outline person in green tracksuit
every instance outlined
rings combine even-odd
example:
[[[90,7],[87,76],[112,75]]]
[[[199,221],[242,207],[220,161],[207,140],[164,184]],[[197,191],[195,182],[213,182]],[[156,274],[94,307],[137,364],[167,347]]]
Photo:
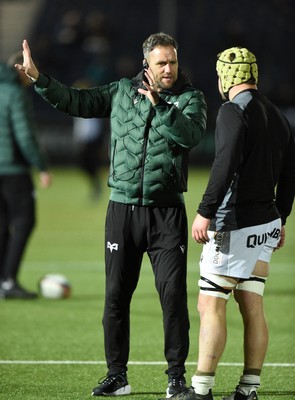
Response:
[[[95,396],[130,394],[131,389],[127,379],[127,369],[130,340],[130,303],[138,282],[143,254],[147,252],[151,262],[163,312],[165,343],[165,355],[168,365],[166,372],[168,376],[167,398],[185,388],[185,364],[189,347],[189,322],[186,281],[187,269],[187,220],[183,192],[187,191],[188,165],[189,151],[201,142],[206,126],[206,105],[203,93],[192,86],[179,67],[176,41],[170,36],[161,32],[150,35],[143,43],[143,68],[134,79],[123,78],[116,82],[88,89],[79,89],[67,87],[48,76],[39,73],[32,59],[27,40],[23,42],[24,63],[15,66],[34,81],[37,92],[57,109],[76,117],[91,118],[110,118],[111,134],[110,168],[108,182],[111,190],[106,219],[105,248],[106,278],[105,306],[103,320],[106,359],[108,370],[107,375],[91,393]]]
[[[37,293],[31,292],[21,286],[18,279],[22,260],[28,241],[35,225],[35,207],[34,184],[31,175],[32,168],[40,172],[40,180],[41,186],[47,187],[52,183],[45,157],[38,144],[35,125],[33,119],[31,102],[26,92],[26,87],[31,84],[28,77],[14,68],[15,62],[22,59],[22,53],[16,53],[11,56],[8,63],[0,63],[0,299],[33,299],[37,298]]]

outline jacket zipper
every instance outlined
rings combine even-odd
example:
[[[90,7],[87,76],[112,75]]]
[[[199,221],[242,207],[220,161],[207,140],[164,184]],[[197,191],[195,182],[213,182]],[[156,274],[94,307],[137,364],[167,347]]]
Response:
[[[151,126],[151,122],[155,111],[152,107],[147,118],[147,122],[145,127],[144,136],[143,155],[141,162],[141,179],[140,183],[139,200],[139,205],[142,206],[143,204],[143,190],[144,172],[145,160],[146,158],[147,144],[149,133],[150,128]]]

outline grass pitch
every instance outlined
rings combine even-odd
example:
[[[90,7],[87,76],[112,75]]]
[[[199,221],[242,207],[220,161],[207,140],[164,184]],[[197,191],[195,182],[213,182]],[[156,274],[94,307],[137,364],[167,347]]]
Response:
[[[38,224],[32,236],[24,258],[21,274],[21,283],[29,289],[36,290],[39,279],[46,273],[62,273],[68,277],[72,286],[72,294],[69,299],[61,300],[40,299],[36,301],[0,301],[0,400],[10,400],[89,399],[98,379],[105,376],[107,369],[104,361],[103,334],[101,322],[104,298],[104,223],[109,191],[105,184],[100,198],[95,201],[90,201],[88,182],[78,170],[65,170],[54,170],[54,184],[49,190],[37,189],[38,211]],[[295,211],[287,223],[287,240],[284,248],[274,254],[271,266],[271,275],[267,282],[265,296],[265,307],[270,330],[270,342],[259,393],[259,400],[295,400],[295,275],[294,265],[295,253]],[[133,299],[131,310],[131,349],[128,375],[133,394],[125,396],[126,400],[154,400],[164,396],[167,382],[166,365],[163,353],[163,331],[160,307],[148,258],[145,256],[138,288]],[[220,399],[223,394],[230,393],[236,385],[242,370],[242,322],[235,304],[232,298],[228,305],[228,342],[216,376],[215,399]],[[198,270],[198,264],[201,248],[189,239],[188,289],[191,324],[191,345],[186,374],[188,383],[196,368],[198,328],[199,322],[196,310]],[[189,191],[186,196],[189,230],[208,178],[209,170],[190,170]],[[102,181],[106,182],[107,171],[102,171]]]

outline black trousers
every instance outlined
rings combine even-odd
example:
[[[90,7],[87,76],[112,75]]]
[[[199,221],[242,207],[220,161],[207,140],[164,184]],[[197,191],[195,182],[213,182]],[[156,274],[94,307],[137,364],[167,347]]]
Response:
[[[35,224],[35,204],[33,184],[31,178],[27,173],[20,175],[10,175],[0,176],[0,280],[5,280],[11,278],[16,281],[19,270],[21,261],[23,255],[29,238]]]
[[[187,289],[186,285],[187,267],[187,219],[185,206],[173,207],[140,207],[118,203],[110,201],[106,218],[105,250],[106,270],[106,283],[105,306],[103,320],[105,347],[105,353],[109,374],[116,374],[127,370],[130,345],[130,303],[138,282],[143,255],[147,251],[154,272],[156,288],[158,292],[163,313],[164,335],[165,348],[164,352],[168,365],[167,374],[172,375],[185,374],[185,361],[188,355],[189,343],[189,320],[187,304]]]

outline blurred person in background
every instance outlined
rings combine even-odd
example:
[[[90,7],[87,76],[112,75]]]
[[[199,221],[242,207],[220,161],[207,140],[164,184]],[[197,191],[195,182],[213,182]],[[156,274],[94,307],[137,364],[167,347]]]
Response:
[[[172,397],[178,400],[213,400],[212,389],[215,382],[215,373],[226,344],[226,306],[232,292],[240,310],[244,326],[244,368],[237,387],[231,395],[223,397],[223,400],[258,400],[257,390],[260,385],[260,377],[268,345],[268,328],[264,312],[263,299],[265,283],[269,274],[269,264],[274,250],[282,248],[285,241],[285,225],[293,205],[295,189],[295,149],[294,138],[288,121],[279,109],[258,90],[258,68],[255,55],[245,48],[235,47],[224,50],[219,54],[216,67],[218,76],[219,91],[225,103],[220,107],[216,123],[216,153],[208,184],[198,209],[198,213],[192,225],[192,235],[196,242],[204,245],[200,261],[200,271],[198,308],[200,316],[199,351],[197,370],[192,378],[192,388],[188,388],[186,393]]]
[[[73,117],[73,140],[78,152],[78,158],[79,166],[88,178],[90,185],[90,198],[95,201],[101,193],[101,179],[100,172],[102,161],[103,144],[106,135],[107,127],[106,120],[101,118],[85,118]],[[77,88],[90,88],[91,86],[90,82],[86,79],[81,79],[74,82],[73,86]]]
[[[22,52],[10,56],[8,64],[0,63],[0,298],[9,299],[15,298],[22,299],[36,299],[37,294],[26,290],[20,285],[18,280],[22,258],[30,236],[35,225],[35,201],[34,185],[31,175],[31,166],[40,172],[40,182],[42,187],[49,187],[52,178],[48,172],[47,164],[38,144],[32,112],[32,105],[25,88],[31,84],[28,77],[14,68],[14,64],[22,61]]]
[[[108,183],[111,188],[110,199],[106,219],[105,247],[106,281],[105,306],[103,320],[106,359],[108,370],[107,375],[91,393],[95,396],[126,395],[132,392],[127,377],[130,341],[130,303],[138,282],[143,255],[146,251],[151,261],[163,313],[165,345],[165,355],[168,365],[167,373],[168,377],[167,398],[185,389],[185,364],[189,347],[189,319],[187,303],[187,242],[188,238],[187,219],[183,193],[187,190],[188,162],[189,151],[200,142],[206,128],[206,105],[203,93],[192,86],[179,67],[176,41],[169,35],[157,32],[143,42],[143,68],[134,79],[123,78],[116,82],[89,89],[80,89],[66,87],[51,77],[39,73],[33,62],[27,41],[23,42],[24,65],[15,65],[34,81],[39,94],[58,109],[76,117],[93,118],[111,118],[111,129],[110,170]]]

